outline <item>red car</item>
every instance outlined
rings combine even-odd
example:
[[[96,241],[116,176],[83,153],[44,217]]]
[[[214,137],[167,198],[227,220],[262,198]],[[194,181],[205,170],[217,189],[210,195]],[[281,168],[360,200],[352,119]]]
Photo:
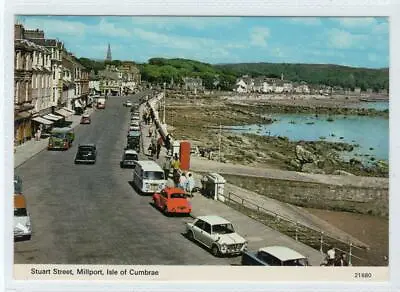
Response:
[[[159,209],[163,211],[166,215],[173,214],[185,214],[190,215],[192,208],[191,204],[188,199],[185,191],[179,188],[173,187],[166,187],[159,193],[155,193],[153,196],[153,201],[155,206]]]

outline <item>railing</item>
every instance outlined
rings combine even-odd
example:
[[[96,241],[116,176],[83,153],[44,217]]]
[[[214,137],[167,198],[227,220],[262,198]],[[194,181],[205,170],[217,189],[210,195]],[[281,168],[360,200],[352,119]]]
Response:
[[[317,249],[322,253],[330,247],[334,246],[336,250],[347,255],[349,264],[352,265],[352,261],[355,260],[360,264],[365,263],[366,259],[360,257],[355,255],[354,252],[360,252],[365,251],[367,247],[361,247],[356,245],[350,241],[346,242],[322,230],[319,230],[288,218],[277,213],[266,209],[258,205],[231,192],[226,195],[222,195],[226,204],[244,213],[250,217],[272,228],[293,238],[298,241]]]

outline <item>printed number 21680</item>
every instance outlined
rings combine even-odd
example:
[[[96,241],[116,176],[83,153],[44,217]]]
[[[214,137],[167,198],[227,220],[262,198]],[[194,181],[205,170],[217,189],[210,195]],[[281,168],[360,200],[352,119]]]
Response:
[[[372,278],[372,273],[366,272],[362,273],[354,273],[354,278],[360,278],[367,279]]]

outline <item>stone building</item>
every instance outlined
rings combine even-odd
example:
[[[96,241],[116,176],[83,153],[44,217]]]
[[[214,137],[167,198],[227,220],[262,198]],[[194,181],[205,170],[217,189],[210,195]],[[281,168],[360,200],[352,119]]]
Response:
[[[50,51],[43,46],[37,44],[27,39],[25,34],[27,32],[21,24],[14,25],[14,48],[15,52],[14,57],[14,97],[15,127],[14,140],[17,145],[23,143],[32,137],[34,132],[40,127],[45,127],[54,124],[52,120],[46,118],[51,111],[53,106],[51,92],[52,85],[51,80],[51,70]],[[57,116],[52,119],[57,120]]]

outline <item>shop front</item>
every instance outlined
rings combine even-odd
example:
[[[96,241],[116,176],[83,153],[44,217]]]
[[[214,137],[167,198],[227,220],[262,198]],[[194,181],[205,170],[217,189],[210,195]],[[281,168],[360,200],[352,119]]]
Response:
[[[24,143],[32,138],[31,118],[31,114],[28,112],[20,112],[15,115],[14,120],[14,145],[20,145]]]

